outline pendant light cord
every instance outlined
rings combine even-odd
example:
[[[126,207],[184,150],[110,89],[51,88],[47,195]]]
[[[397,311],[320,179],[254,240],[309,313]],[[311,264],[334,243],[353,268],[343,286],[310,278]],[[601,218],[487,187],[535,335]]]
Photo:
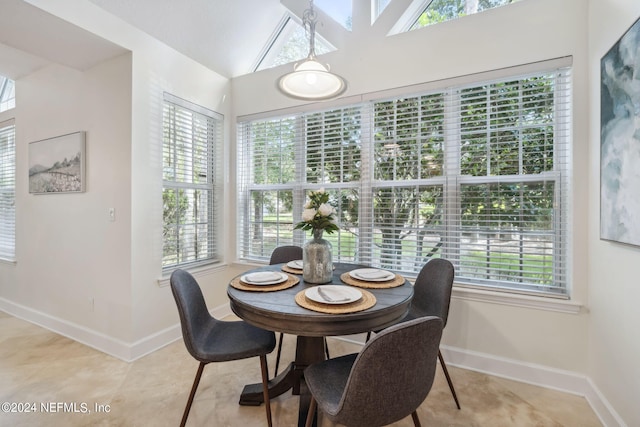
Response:
[[[303,16],[303,24],[305,27],[305,29],[308,28],[310,44],[308,58],[311,59],[316,59],[315,46],[315,27],[317,19],[317,14],[313,6],[313,0],[310,0],[310,7],[304,11]]]

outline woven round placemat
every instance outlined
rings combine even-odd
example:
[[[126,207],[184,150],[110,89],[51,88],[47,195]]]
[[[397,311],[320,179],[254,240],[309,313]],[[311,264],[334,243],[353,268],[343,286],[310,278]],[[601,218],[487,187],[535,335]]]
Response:
[[[379,289],[391,288],[400,286],[404,284],[405,280],[403,276],[399,274],[395,274],[395,278],[389,281],[377,282],[367,281],[355,279],[350,276],[349,272],[345,272],[339,277],[343,282],[350,285],[362,288]]]
[[[301,269],[297,269],[286,266],[288,265],[283,265],[281,269],[282,269],[282,271],[294,274],[301,275],[303,274],[303,270]]]
[[[343,314],[356,312],[365,310],[372,307],[376,304],[376,299],[374,295],[368,291],[364,290],[361,290],[362,294],[362,298],[354,302],[346,304],[325,304],[316,302],[310,299],[305,296],[305,289],[296,294],[295,300],[297,304],[307,309],[319,312],[331,314]]]
[[[266,292],[277,291],[287,289],[294,286],[301,280],[297,277],[287,274],[288,278],[284,282],[272,285],[253,285],[247,284],[241,281],[239,277],[234,278],[230,283],[231,286],[237,289],[247,291]]]

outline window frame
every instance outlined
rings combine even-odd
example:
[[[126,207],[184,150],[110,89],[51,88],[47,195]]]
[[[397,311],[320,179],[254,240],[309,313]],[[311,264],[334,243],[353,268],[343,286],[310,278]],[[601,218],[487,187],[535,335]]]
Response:
[[[255,63],[251,68],[250,72],[256,72],[272,68],[283,65],[295,63],[304,59],[308,56],[309,50],[309,45],[307,31],[305,27],[301,24],[300,19],[290,12],[284,15],[273,34],[268,40]],[[316,54],[320,55],[331,52],[336,50],[336,47],[330,43],[318,33],[316,33],[315,46]],[[280,54],[288,47],[294,52],[290,58],[284,57],[279,60]],[[303,32],[304,38],[299,37]]]
[[[12,80],[0,75],[0,112],[2,112],[15,108],[15,82]]]
[[[15,210],[16,192],[16,146],[15,123],[14,119],[10,119],[5,121],[0,122],[0,137],[5,138],[6,136],[7,148],[3,148],[5,144],[0,144],[0,158],[2,161],[0,164],[0,177],[4,176],[4,179],[0,179],[0,195],[4,196],[0,200],[0,260],[10,262],[16,262],[16,256],[15,246],[16,242],[16,214]],[[6,202],[1,201],[7,195]],[[6,185],[2,183],[6,180]]]
[[[420,18],[424,15],[430,13],[435,7],[434,0],[424,0],[421,4],[422,8],[418,9],[419,12],[409,21],[405,31],[411,31],[454,20],[473,15],[497,8],[510,5],[521,0],[505,0],[507,3],[495,5],[487,8],[481,5],[477,5],[478,9],[467,14],[466,11],[460,12],[455,16],[449,17],[443,17],[443,20],[424,24],[424,25],[420,23]]]
[[[570,261],[569,232],[567,222],[570,210],[569,187],[570,182],[571,108],[570,58],[562,58],[544,63],[531,64],[474,76],[467,76],[433,84],[429,83],[415,87],[381,93],[367,94],[359,108],[368,109],[375,102],[396,97],[400,91],[403,96],[415,96],[431,92],[457,90],[465,87],[518,78],[563,70],[567,73],[566,87],[556,88],[554,94],[563,92],[565,106],[554,105],[555,114],[563,115],[563,121],[556,134],[565,141],[556,149],[558,142],[554,140],[554,156],[563,150],[563,158],[553,162],[556,170],[536,175],[470,177],[466,176],[437,176],[424,180],[382,183],[374,179],[370,156],[366,153],[362,160],[361,181],[349,185],[358,187],[363,194],[369,194],[375,186],[442,185],[450,191],[460,194],[461,185],[472,183],[494,183],[540,181],[552,180],[559,184],[558,191],[554,190],[554,205],[558,206],[561,196],[563,205],[559,215],[555,215],[553,247],[560,253],[554,255],[553,277],[561,282],[561,286],[548,288],[535,286],[511,287],[489,281],[457,279],[458,284],[476,289],[486,289],[568,299],[570,288]],[[246,210],[247,200],[242,198],[250,186],[256,190],[259,186],[248,185],[242,169],[250,157],[249,125],[255,120],[269,120],[269,113],[263,113],[259,115],[238,118],[238,140],[239,150],[238,165],[240,170],[238,198],[239,218],[237,258],[256,261],[267,260],[268,252],[253,257],[243,244],[245,237],[242,233],[250,216]],[[323,187],[329,191],[345,187],[345,185],[330,183],[310,183],[301,181],[290,185],[283,183],[273,184],[271,188],[293,188],[293,218],[299,218],[298,207],[303,205],[305,192]],[[460,249],[453,236],[460,231],[460,224],[450,223],[457,216],[451,213],[460,209],[458,196],[457,202],[445,206],[449,213],[446,217],[445,250],[441,255],[456,260]],[[371,236],[359,240],[357,262],[374,265],[375,258],[371,249]],[[455,170],[457,153],[446,153],[444,167]],[[301,232],[294,232],[291,240],[279,244],[302,244],[306,237]],[[311,107],[305,110],[312,112],[292,113],[286,116],[272,116],[273,120],[298,114],[298,120],[318,112]],[[359,219],[371,214],[371,209],[360,206]],[[339,249],[337,255],[334,243],[334,257],[336,261],[353,262],[353,260],[342,258]],[[459,145],[445,144],[446,149],[460,149]],[[363,151],[372,150],[367,144],[362,143]],[[340,107],[330,107],[319,111],[333,111]],[[404,272],[409,278],[413,276]]]
[[[221,262],[220,240],[221,236],[221,193],[222,189],[221,170],[221,148],[223,144],[224,115],[165,92],[163,96],[162,123],[163,123],[162,160],[163,171],[162,184],[163,211],[162,264],[163,276],[178,268],[191,269]],[[188,201],[184,221],[180,219],[175,211],[176,220],[167,222],[165,216],[165,211],[171,208],[166,205],[165,196],[168,189],[177,193],[184,192],[182,202]],[[189,224],[194,228],[187,236],[199,248],[198,241],[200,233],[196,228],[206,229],[203,253],[198,249],[186,256],[181,256],[179,230],[188,228]],[[176,229],[175,262],[167,261],[167,248],[168,242],[167,229]],[[185,137],[185,149],[181,150],[177,145],[176,136],[179,132],[192,138]],[[192,201],[184,193],[205,194],[206,201],[198,203],[196,197]],[[206,209],[203,219],[199,219],[198,208],[194,203]],[[191,214],[198,216],[191,224],[185,217]],[[167,164],[167,149],[173,165]],[[178,167],[178,157],[187,166]],[[172,126],[173,132],[169,131],[168,121]],[[202,145],[202,137],[207,141]],[[203,161],[201,154],[205,152]],[[174,109],[171,114],[168,109]],[[174,205],[180,204],[180,199]],[[203,177],[205,181],[199,182]],[[167,176],[173,175],[173,179]]]

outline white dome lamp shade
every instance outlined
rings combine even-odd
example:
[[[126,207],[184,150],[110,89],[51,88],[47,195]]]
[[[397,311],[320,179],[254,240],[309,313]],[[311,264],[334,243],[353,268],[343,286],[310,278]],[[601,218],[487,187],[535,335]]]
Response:
[[[329,72],[329,70],[315,59],[308,58],[307,60],[294,66],[294,71],[283,76],[279,79],[278,86],[281,91],[290,97],[303,100],[324,100],[336,97],[344,93],[347,87],[345,80],[339,76]]]
[[[303,25],[309,26],[310,38],[310,49],[308,57],[304,61],[294,65],[294,71],[286,74],[279,79],[277,86],[285,95],[296,99],[313,101],[318,100],[325,100],[334,98],[344,93],[347,87],[346,81],[341,77],[330,72],[329,67],[318,62],[315,55],[315,26],[316,16],[313,6],[313,0],[310,0],[310,8],[304,12],[303,19]]]

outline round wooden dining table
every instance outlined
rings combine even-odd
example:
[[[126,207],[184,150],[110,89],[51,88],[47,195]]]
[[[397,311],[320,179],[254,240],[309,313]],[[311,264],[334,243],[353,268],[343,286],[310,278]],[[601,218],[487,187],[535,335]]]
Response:
[[[303,371],[308,365],[325,360],[324,337],[355,334],[378,330],[392,325],[403,319],[407,314],[413,294],[413,287],[405,278],[401,285],[387,288],[370,288],[364,289],[375,296],[375,304],[371,307],[360,311],[345,313],[326,313],[305,308],[296,302],[296,294],[318,284],[306,284],[299,274],[299,283],[289,288],[275,291],[251,291],[239,289],[229,284],[228,293],[231,308],[236,315],[248,323],[268,330],[290,334],[297,336],[295,359],[291,363],[288,368],[269,382],[270,397],[276,397],[290,390],[300,395],[299,416],[299,427],[304,425],[310,400],[310,396],[304,383]],[[240,400],[240,405],[260,405],[263,401],[262,384],[251,384],[244,387]],[[350,286],[341,280],[340,275],[358,268],[366,268],[367,266],[343,263],[334,263],[334,272],[332,282],[327,284]],[[261,267],[242,274],[248,274],[261,271],[282,271],[283,263]]]

